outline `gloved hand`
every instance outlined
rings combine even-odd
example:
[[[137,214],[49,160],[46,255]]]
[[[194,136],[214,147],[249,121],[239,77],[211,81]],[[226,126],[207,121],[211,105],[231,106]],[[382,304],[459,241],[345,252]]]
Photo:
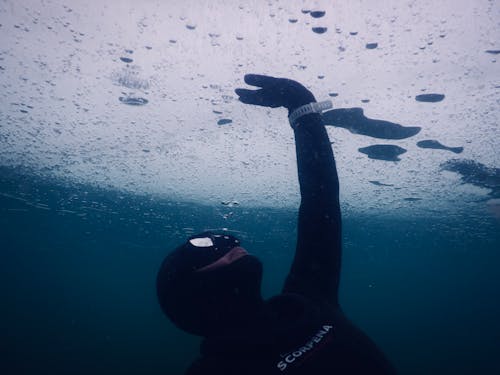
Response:
[[[299,107],[306,104],[316,101],[313,94],[301,84],[292,80],[282,78],[278,78],[262,75],[248,74],[244,77],[245,83],[261,88],[257,90],[251,90],[238,88],[235,91],[238,96],[240,101],[247,104],[252,104],[274,108],[283,106],[289,110],[289,114]]]

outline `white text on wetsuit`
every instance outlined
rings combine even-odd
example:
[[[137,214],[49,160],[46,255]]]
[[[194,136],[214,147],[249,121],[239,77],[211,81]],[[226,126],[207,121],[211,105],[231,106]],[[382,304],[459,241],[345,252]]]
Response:
[[[322,341],[324,337],[334,326],[328,325],[324,325],[305,345],[290,353],[281,357],[285,358],[280,361],[277,365],[280,371],[284,371],[288,366],[297,360],[306,353],[312,350]]]

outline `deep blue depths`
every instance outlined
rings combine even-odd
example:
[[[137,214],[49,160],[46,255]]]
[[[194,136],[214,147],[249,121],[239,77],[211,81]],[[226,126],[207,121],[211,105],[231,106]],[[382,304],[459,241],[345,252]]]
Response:
[[[175,329],[162,315],[156,301],[154,283],[157,270],[165,254],[192,233],[211,228],[227,227],[237,231],[245,247],[265,261],[263,293],[268,297],[279,290],[291,261],[295,237],[296,211],[179,203],[106,191],[80,185],[70,185],[0,168],[0,373],[5,375],[42,374],[180,374],[196,355],[199,340]],[[341,287],[341,302],[349,316],[375,339],[402,374],[500,374],[500,297],[500,223],[485,213],[483,220],[466,215],[439,218],[383,217],[374,212],[371,216],[344,215],[344,251]],[[234,212],[226,219],[222,216]]]

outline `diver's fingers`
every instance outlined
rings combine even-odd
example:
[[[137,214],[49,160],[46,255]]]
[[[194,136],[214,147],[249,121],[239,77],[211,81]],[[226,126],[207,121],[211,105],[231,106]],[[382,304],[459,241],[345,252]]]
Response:
[[[234,90],[238,96],[240,101],[246,104],[250,104],[270,107],[274,108],[278,107],[282,105],[280,102],[276,101],[274,95],[270,94],[267,90],[263,89],[255,90],[239,89]]]
[[[244,76],[244,82],[248,84],[254,86],[263,87],[267,87],[275,85],[278,79],[270,76],[254,74],[248,74]]]
[[[239,97],[240,101],[246,104],[251,104],[262,105],[262,96],[261,94],[262,90],[257,90],[239,89],[239,88],[235,90],[235,92]]]

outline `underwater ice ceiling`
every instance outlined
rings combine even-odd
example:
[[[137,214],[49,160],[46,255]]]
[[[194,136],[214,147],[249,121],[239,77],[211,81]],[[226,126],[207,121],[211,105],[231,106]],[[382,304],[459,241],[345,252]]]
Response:
[[[295,79],[308,86],[319,100],[332,99],[334,110],[324,114],[339,170],[342,200],[346,209],[393,211],[399,209],[441,211],[500,197],[500,132],[499,128],[500,74],[498,58],[500,51],[500,2],[487,0],[405,1],[113,1],[5,0],[0,3],[0,164],[68,181],[180,200],[192,200],[210,204],[237,201],[240,205],[295,206],[299,200],[293,134],[287,122],[286,110],[246,106],[237,101],[233,89],[244,86],[243,77],[248,72]]]

